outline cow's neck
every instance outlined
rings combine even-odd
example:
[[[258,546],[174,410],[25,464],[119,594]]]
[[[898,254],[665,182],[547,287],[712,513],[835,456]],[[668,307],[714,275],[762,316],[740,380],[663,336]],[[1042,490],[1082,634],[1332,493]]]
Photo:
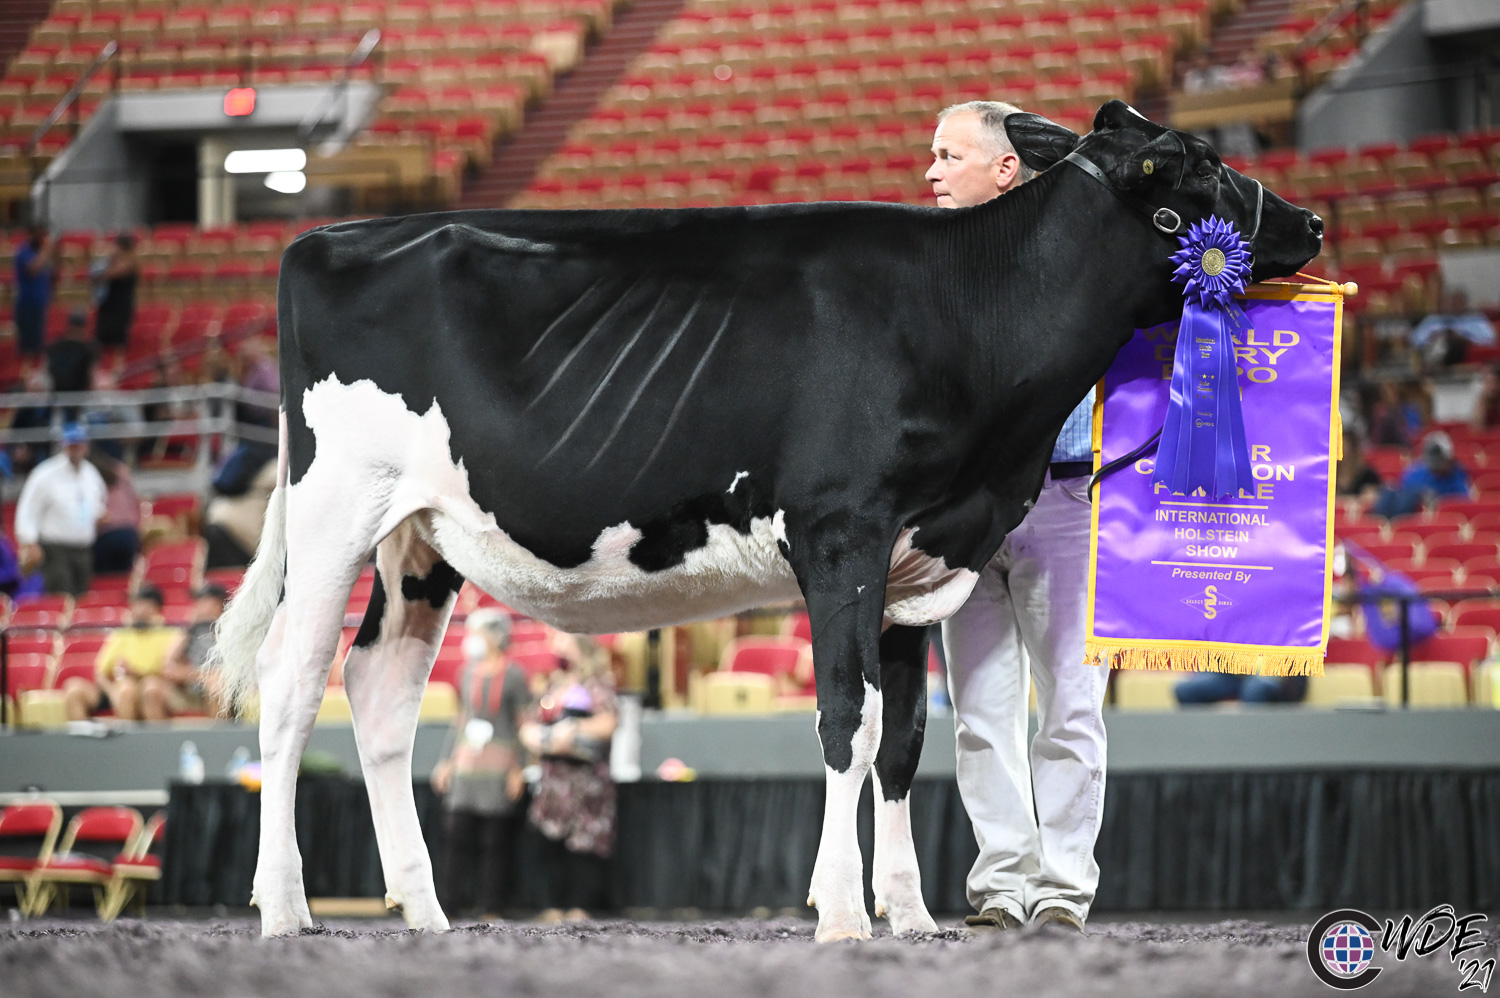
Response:
[[[943,282],[954,296],[946,308],[964,340],[975,392],[975,471],[1009,499],[1019,478],[1040,480],[1062,422],[1105,372],[1139,323],[1153,324],[1169,317],[1171,300],[1168,258],[1172,247],[1102,185],[1065,163],[1006,195],[963,215],[950,246],[953,281]]]

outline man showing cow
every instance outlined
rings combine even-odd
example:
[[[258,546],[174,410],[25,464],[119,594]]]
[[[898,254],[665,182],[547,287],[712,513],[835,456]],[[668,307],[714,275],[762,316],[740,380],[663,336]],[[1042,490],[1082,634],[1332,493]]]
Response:
[[[965,922],[978,931],[1050,925],[1082,932],[1099,878],[1093,851],[1102,812],[1105,766],[1105,732],[1101,712],[1108,671],[1084,663],[1085,621],[1091,515],[1087,484],[1092,471],[1091,392],[1069,417],[1056,442],[1046,480],[1035,505],[985,568],[966,604],[942,625],[957,732],[957,776],[961,795],[974,826],[980,853],[968,877],[967,896],[978,913]],[[1019,159],[1005,131],[1004,119],[1020,109],[1001,102],[975,101],[947,108],[940,115],[932,148],[935,160],[926,175],[941,208],[965,208],[991,200],[1036,175]],[[1040,729],[1027,754],[1029,677],[1036,683]]]

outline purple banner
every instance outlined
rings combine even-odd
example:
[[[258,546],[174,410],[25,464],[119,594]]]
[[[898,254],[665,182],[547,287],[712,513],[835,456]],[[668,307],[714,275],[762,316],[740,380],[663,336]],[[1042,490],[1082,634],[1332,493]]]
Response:
[[[1090,654],[1103,665],[1274,673],[1318,671],[1325,642],[1331,467],[1340,303],[1332,294],[1291,295],[1268,287],[1255,288],[1243,303],[1250,327],[1233,334],[1254,485],[1226,498],[1171,493],[1165,484],[1152,484],[1153,458],[1147,457],[1102,480],[1097,493],[1089,634]],[[1175,324],[1138,332],[1105,376],[1102,398],[1102,465],[1128,454],[1164,425],[1178,329]]]

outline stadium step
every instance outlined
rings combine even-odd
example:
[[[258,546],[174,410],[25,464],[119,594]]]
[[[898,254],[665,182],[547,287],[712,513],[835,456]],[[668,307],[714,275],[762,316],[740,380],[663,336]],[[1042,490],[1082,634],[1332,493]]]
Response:
[[[1292,13],[1292,0],[1249,0],[1246,4],[1215,28],[1210,48],[1212,64],[1221,66],[1236,63],[1245,51],[1252,48],[1257,38],[1266,32],[1274,29]]]
[[[684,5],[685,0],[638,0],[617,16],[611,31],[589,51],[579,67],[558,82],[555,91],[528,117],[525,126],[511,139],[498,141],[490,167],[466,182],[458,208],[502,207],[511,197],[526,189],[542,162],[562,144],[573,125],[588,115],[602,97],[639,55],[648,49],[664,25],[671,21]]]
[[[0,68],[8,68],[10,60],[25,47],[32,26],[45,18],[51,6],[51,0],[5,0],[0,5]]]

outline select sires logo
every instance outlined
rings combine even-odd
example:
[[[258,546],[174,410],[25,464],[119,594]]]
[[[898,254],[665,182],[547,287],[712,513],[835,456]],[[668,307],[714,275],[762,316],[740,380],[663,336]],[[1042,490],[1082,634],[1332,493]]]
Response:
[[[1372,965],[1377,954],[1394,954],[1397,961],[1437,954],[1446,955],[1459,971],[1458,990],[1487,992],[1497,959],[1463,958],[1467,954],[1486,945],[1480,929],[1487,918],[1485,914],[1458,915],[1450,904],[1436,906],[1416,920],[1405,914],[1398,923],[1388,919],[1382,924],[1366,912],[1344,908],[1324,915],[1313,927],[1307,941],[1307,955],[1312,971],[1322,982],[1335,989],[1350,991],[1365,987],[1381,974],[1384,968]]]

